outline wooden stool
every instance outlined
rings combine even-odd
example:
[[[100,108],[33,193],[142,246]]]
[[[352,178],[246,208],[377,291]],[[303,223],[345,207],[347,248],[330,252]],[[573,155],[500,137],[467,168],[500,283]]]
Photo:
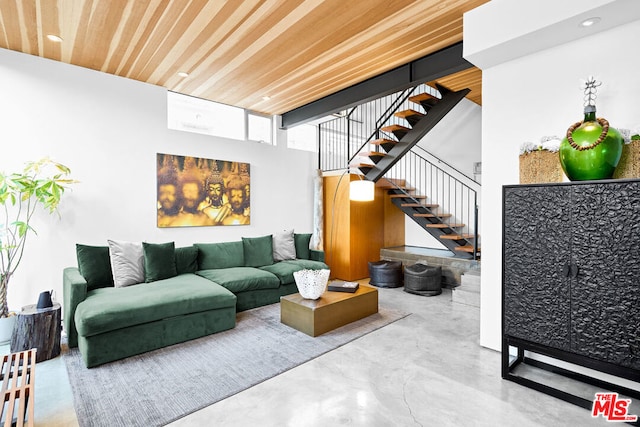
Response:
[[[0,411],[0,416],[4,427],[19,426],[34,426],[34,393],[36,354],[36,349],[31,349],[26,351],[11,354],[3,356],[0,374],[0,381],[2,381],[1,391],[3,399],[3,405]]]
[[[37,358],[36,362],[41,362],[55,357],[60,354],[61,324],[61,306],[58,302],[49,308],[37,309],[35,304],[24,306],[21,312],[17,314],[16,324],[12,334],[10,348],[12,352],[24,351],[31,348],[37,348]]]

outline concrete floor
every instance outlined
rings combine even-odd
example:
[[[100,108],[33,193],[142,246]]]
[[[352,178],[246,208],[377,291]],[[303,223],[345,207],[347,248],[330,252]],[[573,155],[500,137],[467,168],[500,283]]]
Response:
[[[500,353],[479,346],[479,308],[451,302],[451,291],[445,290],[441,296],[423,297],[409,294],[397,289],[379,289],[380,303],[412,314],[394,323],[291,370],[173,423],[174,426],[329,426],[347,425],[372,427],[379,426],[568,426],[611,425],[602,418],[592,419],[589,411],[500,378]],[[65,365],[61,357],[36,365],[36,426],[77,426]],[[9,351],[6,345],[0,351]]]

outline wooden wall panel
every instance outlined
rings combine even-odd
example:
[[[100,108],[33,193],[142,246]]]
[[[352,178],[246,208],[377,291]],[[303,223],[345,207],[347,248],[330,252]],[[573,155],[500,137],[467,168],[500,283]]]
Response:
[[[398,207],[393,204],[389,195],[384,192],[384,241],[383,246],[387,248],[392,247],[405,245],[405,215]]]
[[[350,239],[344,237],[350,235],[350,205],[348,197],[348,175],[341,180],[339,176],[328,176],[324,178],[323,188],[324,192],[324,235],[325,261],[329,265],[331,272],[331,277],[339,277],[341,278],[350,276],[349,267]],[[340,186],[338,190],[338,183]]]
[[[351,202],[350,231],[351,248],[350,259],[350,280],[355,280],[369,277],[368,268],[368,262],[372,261],[376,261],[380,259],[380,250],[384,245],[384,194],[380,189],[376,189],[374,201],[368,202]],[[358,176],[352,175],[352,180],[358,180]]]
[[[349,181],[359,179],[356,175],[345,175],[340,181],[340,176],[324,176],[324,217],[325,247],[326,261],[331,270],[331,277],[346,280],[356,280],[369,277],[368,262],[380,260],[380,250],[388,245],[385,236],[388,234],[394,238],[388,238],[393,247],[404,243],[404,217],[401,211],[392,205],[384,189],[376,187],[374,202],[357,202],[349,200]]]

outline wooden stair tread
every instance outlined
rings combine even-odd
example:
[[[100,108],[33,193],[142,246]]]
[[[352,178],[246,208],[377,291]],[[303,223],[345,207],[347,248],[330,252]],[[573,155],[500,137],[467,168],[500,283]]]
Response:
[[[387,178],[383,178],[376,182],[376,186],[383,189],[390,190],[402,189],[406,191],[410,191],[412,189],[406,187],[406,180],[402,179]]]
[[[419,93],[421,94],[414,95],[410,97],[409,96],[409,101],[416,103],[421,104],[424,102],[434,103],[440,100],[436,97],[427,93]]]
[[[391,132],[399,130],[409,131],[411,129],[404,126],[396,124],[392,125],[390,125],[382,127],[381,130],[387,132]]]
[[[355,167],[360,168],[374,168],[375,166],[375,165],[363,163],[355,165]]]
[[[418,117],[422,117],[426,115],[422,113],[412,109],[408,109],[406,110],[405,110],[394,113],[394,116],[405,119],[409,117],[413,117],[417,116]]]
[[[417,195],[403,194],[392,194],[391,193],[390,198],[405,198],[422,199],[426,199],[426,196]]]
[[[439,214],[425,213],[414,213],[413,216],[415,217],[434,218],[448,218],[452,216],[452,214],[446,213]]]
[[[462,246],[461,246],[454,248],[456,251],[460,251],[464,252],[473,253],[474,249],[473,245],[464,245]],[[478,247],[476,252],[480,252],[481,251],[480,247]]]
[[[407,193],[409,193],[415,191],[416,189],[412,187],[405,187],[401,185],[393,186],[391,184],[387,185],[380,185],[380,189],[381,188],[389,190],[402,190]]]
[[[440,206],[437,204],[428,204],[410,203],[404,203],[400,205],[403,207],[422,207],[431,209],[432,208],[436,208]]]
[[[365,157],[383,157],[388,155],[382,152],[361,152],[357,154]]]
[[[389,139],[384,138],[380,138],[372,141],[370,143],[374,145],[394,144],[398,143],[397,142],[397,141]]]
[[[463,227],[466,225],[464,224],[446,224],[442,223],[444,224],[427,224],[426,227],[429,228],[456,228]]]
[[[389,152],[393,149],[398,142],[399,141],[385,138],[381,138],[370,142],[370,144],[375,145],[373,146],[381,147],[384,151],[388,153]],[[396,136],[397,137],[398,136],[394,134],[394,136]]]
[[[447,234],[445,235],[438,236],[442,239],[449,240],[460,240],[473,238],[475,236],[472,234]]]

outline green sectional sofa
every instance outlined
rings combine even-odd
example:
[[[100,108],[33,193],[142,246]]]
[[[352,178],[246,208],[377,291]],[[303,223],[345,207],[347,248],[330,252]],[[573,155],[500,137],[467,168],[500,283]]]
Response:
[[[278,302],[281,296],[297,292],[293,272],[303,269],[325,269],[324,252],[308,249],[310,234],[292,234],[296,253],[284,258],[275,256],[276,248],[272,236],[245,238],[236,242],[210,243],[197,243],[190,247],[174,248],[173,244],[144,244],[144,282],[115,287],[119,280],[114,274],[114,255],[109,246],[77,245],[78,267],[65,267],[63,277],[63,295],[64,325],[70,347],[78,347],[87,367],[91,367],[235,327],[236,312]]]

